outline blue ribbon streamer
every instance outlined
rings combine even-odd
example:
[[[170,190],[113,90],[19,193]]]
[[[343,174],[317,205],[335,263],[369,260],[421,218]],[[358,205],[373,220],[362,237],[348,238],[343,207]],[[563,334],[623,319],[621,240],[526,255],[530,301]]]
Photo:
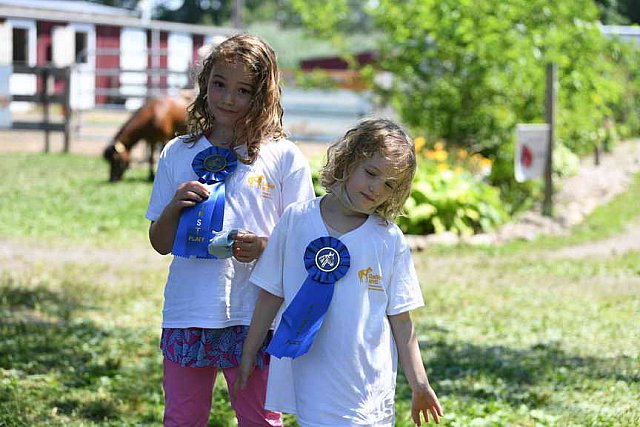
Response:
[[[197,154],[192,162],[192,167],[200,182],[209,186],[210,194],[209,198],[191,207],[183,209],[175,236],[172,253],[177,256],[185,257],[208,258],[216,259],[217,257],[209,253],[208,248],[209,243],[215,232],[221,231],[224,219],[225,193],[225,179],[233,173],[237,166],[237,161],[234,155],[227,149],[215,146],[211,146]]]
[[[308,276],[290,304],[283,313],[280,323],[269,346],[266,351],[272,355],[280,358],[285,357],[296,358],[308,352],[322,324],[334,293],[335,283],[347,273],[350,265],[350,255],[346,246],[338,239],[327,236],[313,240],[307,247],[304,256],[304,261]]]

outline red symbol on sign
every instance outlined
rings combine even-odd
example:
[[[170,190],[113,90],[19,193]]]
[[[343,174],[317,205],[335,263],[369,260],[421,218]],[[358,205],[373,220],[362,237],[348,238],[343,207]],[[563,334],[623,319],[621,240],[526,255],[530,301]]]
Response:
[[[520,159],[520,163],[526,168],[529,168],[533,162],[533,154],[529,148],[525,145],[523,145],[521,151]]]

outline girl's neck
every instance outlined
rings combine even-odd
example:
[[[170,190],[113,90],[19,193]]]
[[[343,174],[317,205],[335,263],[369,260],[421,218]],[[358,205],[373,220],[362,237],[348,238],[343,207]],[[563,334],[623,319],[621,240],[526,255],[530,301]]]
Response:
[[[233,142],[233,138],[234,134],[233,129],[229,130],[229,129],[216,128],[214,127],[208,131],[205,135],[211,144],[222,147],[231,149],[231,146]]]
[[[362,225],[367,220],[368,216],[367,214],[361,213],[348,208],[332,193],[329,193],[320,200],[320,210],[323,221],[330,227],[341,233],[346,233],[355,229]]]

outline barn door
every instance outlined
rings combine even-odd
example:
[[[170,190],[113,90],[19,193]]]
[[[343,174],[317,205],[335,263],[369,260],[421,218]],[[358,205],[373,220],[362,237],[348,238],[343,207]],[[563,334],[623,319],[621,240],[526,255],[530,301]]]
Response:
[[[64,27],[54,27],[53,32],[53,56],[54,64],[59,67],[71,66],[70,101],[72,109],[92,109],[95,105],[95,55],[96,45],[95,26],[88,24],[71,24]]]
[[[133,28],[122,28],[120,39],[120,68],[124,70],[135,70],[120,73],[120,92],[122,96],[126,98],[125,105],[128,109],[135,109],[141,106],[147,93],[146,82],[147,84],[147,75],[146,70],[148,66],[147,43],[147,35],[145,30]]]
[[[179,90],[187,86],[189,81],[188,76],[188,72],[192,64],[193,48],[193,43],[191,35],[183,33],[170,33],[168,37],[168,68],[170,72],[177,72],[169,74],[168,78],[169,94],[175,97],[179,92]]]
[[[11,47],[11,64],[14,66],[30,66],[32,67],[36,65],[36,26],[35,22],[31,20],[13,19],[7,19],[4,24],[11,30],[7,30],[9,35],[8,43]],[[9,84],[9,90],[12,95],[35,95],[37,91],[37,78],[36,74],[15,73],[11,73]],[[25,111],[31,108],[31,103],[27,102],[12,102],[10,107],[12,111]]]

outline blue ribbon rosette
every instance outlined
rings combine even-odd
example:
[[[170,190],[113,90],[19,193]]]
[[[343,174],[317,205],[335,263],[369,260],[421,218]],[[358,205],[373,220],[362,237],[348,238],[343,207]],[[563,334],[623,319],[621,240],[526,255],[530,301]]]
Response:
[[[210,187],[210,198],[190,207],[183,209],[174,241],[172,253],[177,256],[203,258],[218,258],[208,252],[209,242],[215,233],[222,230],[224,217],[225,195],[225,179],[233,173],[237,166],[237,160],[230,150],[215,146],[211,146],[197,154],[192,162],[192,168],[198,177],[198,181]]]
[[[334,292],[335,283],[347,273],[350,265],[350,255],[346,246],[337,238],[326,236],[314,240],[307,246],[304,256],[304,263],[307,270],[308,276],[290,304],[283,313],[280,323],[266,351],[272,355],[280,358],[285,357],[296,358],[306,353],[311,346],[323,322]]]

